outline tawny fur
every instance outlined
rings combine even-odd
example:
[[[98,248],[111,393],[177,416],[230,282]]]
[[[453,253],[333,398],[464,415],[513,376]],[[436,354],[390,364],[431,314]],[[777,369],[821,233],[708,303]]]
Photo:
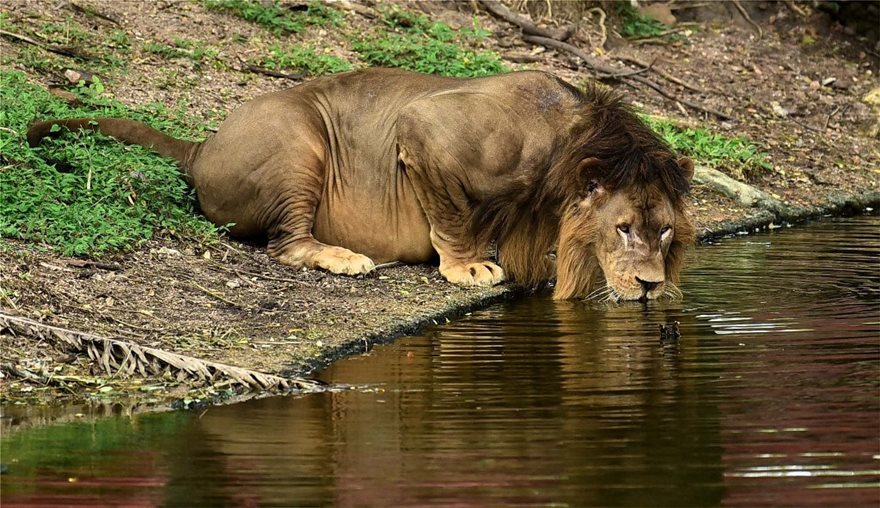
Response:
[[[632,217],[641,209],[638,236],[656,249],[660,214],[671,206],[675,214],[662,219],[674,224],[674,237],[665,255],[665,280],[676,282],[693,230],[683,203],[693,167],[681,159],[626,106],[619,95],[600,85],[589,85],[582,91],[546,73],[520,72],[485,78],[459,80],[386,69],[369,69],[316,79],[294,88],[256,98],[229,115],[212,138],[200,143],[177,140],[137,122],[110,118],[55,120],[33,124],[27,136],[33,147],[58,124],[73,129],[95,129],[129,143],[140,144],[177,159],[206,216],[219,226],[234,223],[232,235],[268,240],[268,253],[282,263],[353,275],[369,272],[376,263],[394,260],[417,263],[440,259],[440,272],[452,283],[489,286],[507,278],[532,286],[556,278],[556,298],[584,297],[600,281],[621,280],[620,274],[603,273],[603,258],[595,251],[600,244],[614,257],[615,225],[604,204],[608,196],[637,194],[648,187],[657,195],[652,203],[629,202],[624,211]],[[626,285],[632,286],[639,272],[639,262],[630,262]],[[494,243],[500,267],[485,254]],[[633,290],[621,288],[621,296]]]

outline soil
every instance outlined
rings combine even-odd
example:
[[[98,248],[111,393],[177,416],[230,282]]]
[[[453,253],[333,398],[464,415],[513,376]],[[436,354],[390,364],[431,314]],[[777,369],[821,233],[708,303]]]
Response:
[[[463,289],[446,283],[433,265],[382,268],[369,277],[354,278],[287,268],[269,258],[261,246],[226,240],[215,246],[158,238],[133,253],[102,258],[100,267],[63,258],[39,245],[3,239],[0,248],[0,311],[53,325],[269,373],[304,374],[341,355],[368,351],[371,346],[521,291],[509,285],[488,289]],[[610,32],[603,50],[591,49],[602,38],[595,18],[584,17],[573,43],[603,63],[627,70],[624,59],[639,59],[702,90],[698,93],[646,72],[677,96],[725,112],[736,120],[725,121],[687,109],[647,88],[612,83],[642,110],[730,136],[745,136],[769,154],[774,169],[756,174],[725,170],[789,205],[790,216],[742,206],[713,189],[696,185],[689,199],[702,237],[843,208],[848,196],[856,209],[875,204],[880,186],[880,143],[867,133],[879,115],[860,99],[879,85],[880,60],[873,46],[804,4],[805,18],[780,3],[746,3],[763,36],[731,6],[675,10],[683,39],[627,41]],[[117,20],[118,24],[70,11],[65,2],[5,0],[4,16],[17,23],[52,20],[62,23],[70,15],[96,32],[120,28],[135,40],[169,42],[180,36],[214,46],[234,70],[194,69],[189,59],[162,60],[153,54],[135,53],[124,73],[104,79],[110,95],[129,105],[158,100],[172,107],[186,99],[193,113],[214,120],[250,98],[297,83],[246,72],[242,64],[273,41],[305,42],[339,56],[351,57],[345,39],[329,30],[311,27],[303,33],[280,37],[246,21],[187,2],[89,2],[94,9]],[[0,402],[24,404],[130,399],[158,404],[176,398],[212,398],[171,378],[133,379],[98,374],[95,362],[48,343],[0,329],[0,363],[43,374],[40,382],[20,378],[5,367]],[[469,25],[474,15],[493,35],[482,44],[511,60],[527,55],[538,59],[527,67],[548,70],[575,84],[592,76],[576,57],[522,42],[520,30],[481,11],[474,14],[471,3],[410,4],[454,26]],[[365,26],[379,21],[348,11],[345,22]],[[48,84],[59,79],[20,67],[33,81]],[[16,43],[0,38],[0,52],[11,51]]]

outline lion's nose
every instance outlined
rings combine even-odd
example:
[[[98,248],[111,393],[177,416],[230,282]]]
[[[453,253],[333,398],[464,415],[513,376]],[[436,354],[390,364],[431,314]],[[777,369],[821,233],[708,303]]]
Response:
[[[656,288],[663,281],[649,281],[643,280],[636,276],[636,281],[641,285],[645,292],[647,293]]]

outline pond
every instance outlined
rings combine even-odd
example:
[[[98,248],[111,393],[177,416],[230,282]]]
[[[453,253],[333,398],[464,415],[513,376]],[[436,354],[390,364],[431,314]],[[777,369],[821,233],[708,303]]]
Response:
[[[696,249],[683,282],[684,300],[640,304],[558,303],[544,297],[531,297],[496,306],[336,364],[318,376],[353,388],[299,397],[276,397],[199,411],[110,418],[18,431],[2,440],[2,505],[38,505],[313,506],[503,505],[604,506],[878,506],[880,494],[880,217],[824,220],[807,226],[724,240]],[[660,342],[658,325],[680,321],[681,340]]]

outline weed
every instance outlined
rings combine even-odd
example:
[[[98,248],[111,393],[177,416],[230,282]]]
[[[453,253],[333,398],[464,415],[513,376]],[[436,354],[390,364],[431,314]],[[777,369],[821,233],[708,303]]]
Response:
[[[256,63],[269,69],[282,70],[289,70],[315,76],[347,71],[352,69],[352,65],[348,61],[333,55],[317,53],[313,47],[298,45],[293,45],[285,47],[276,43],[269,47],[270,55]]]
[[[772,170],[767,154],[762,152],[746,138],[740,137],[728,137],[699,128],[682,127],[670,120],[665,118],[642,115],[642,119],[663,138],[677,151],[694,159],[698,162],[716,168],[723,168],[746,177],[751,177],[763,171]]]
[[[339,26],[344,18],[343,13],[316,0],[310,1],[304,10],[294,10],[290,7],[283,6],[276,0],[265,2],[257,0],[203,0],[203,4],[209,9],[229,12],[243,19],[263,26],[277,34],[300,33],[306,26]]]
[[[397,67],[420,72],[463,77],[492,75],[509,71],[498,55],[490,51],[479,51],[467,48],[488,34],[475,24],[473,29],[466,29],[456,32],[446,24],[439,22],[431,22],[426,16],[412,13],[396,7],[382,11],[382,21],[395,32],[383,32],[375,31],[353,39],[352,47],[368,65]]]
[[[196,238],[205,241],[215,238],[217,229],[205,219],[194,214],[195,202],[173,163],[136,146],[126,146],[96,133],[68,133],[56,139],[47,139],[39,148],[29,149],[22,136],[32,118],[91,116],[127,117],[143,121],[179,137],[192,137],[200,133],[196,120],[185,118],[181,110],[170,112],[161,106],[130,109],[102,96],[100,81],[90,87],[81,86],[79,90],[85,107],[73,108],[27,80],[23,73],[0,68],[0,101],[4,106],[0,113],[0,235],[48,244],[67,255],[97,255],[105,252],[131,249],[158,233]]]
[[[642,15],[628,3],[619,1],[615,3],[616,11],[619,20],[621,24],[620,34],[626,38],[638,38],[657,37],[663,34],[667,29],[666,25],[656,19]]]

